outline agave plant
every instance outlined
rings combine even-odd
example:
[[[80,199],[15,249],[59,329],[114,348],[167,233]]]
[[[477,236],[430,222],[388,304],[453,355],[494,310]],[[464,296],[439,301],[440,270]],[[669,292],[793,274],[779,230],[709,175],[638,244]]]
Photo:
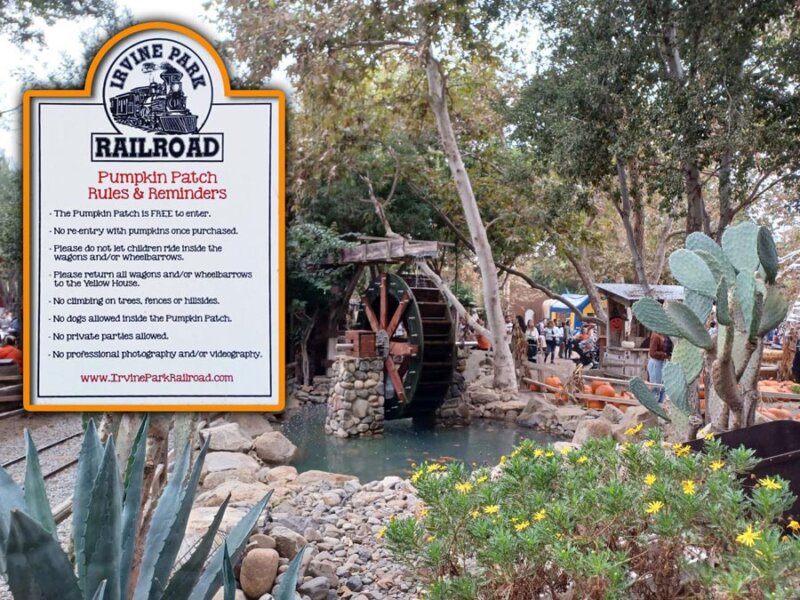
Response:
[[[149,419],[145,417],[137,433],[124,472],[120,472],[112,437],[103,446],[92,420],[88,424],[79,456],[73,501],[72,534],[74,565],[58,543],[54,517],[48,501],[35,446],[29,434],[25,432],[27,465],[24,489],[19,488],[4,469],[0,468],[0,573],[4,573],[15,600],[122,600],[208,600],[224,585],[225,597],[232,599],[235,592],[232,567],[241,555],[251,532],[269,500],[271,492],[253,507],[229,532],[222,547],[211,553],[229,499],[221,505],[209,527],[184,563],[176,568],[175,562],[182,543],[208,445],[208,440],[191,466],[191,447],[186,444],[157,503],[147,531],[140,532],[146,444]],[[136,549],[139,536],[144,536],[141,557],[136,561]]]
[[[687,237],[685,247],[674,252],[669,259],[671,273],[686,290],[684,303],[668,303],[663,307],[653,299],[645,298],[633,304],[633,311],[638,320],[651,330],[677,339],[671,361],[666,364],[663,373],[663,384],[670,402],[666,413],[641,379],[631,380],[630,389],[641,403],[663,418],[685,425],[691,416],[698,414],[696,384],[705,366],[708,377],[705,393],[714,428],[723,431],[753,424],[758,397],[757,384],[765,334],[783,321],[790,305],[776,283],[779,261],[772,235],[768,229],[747,221],[726,230],[719,245],[705,234],[695,232]],[[704,325],[716,304],[717,335],[711,337]]]

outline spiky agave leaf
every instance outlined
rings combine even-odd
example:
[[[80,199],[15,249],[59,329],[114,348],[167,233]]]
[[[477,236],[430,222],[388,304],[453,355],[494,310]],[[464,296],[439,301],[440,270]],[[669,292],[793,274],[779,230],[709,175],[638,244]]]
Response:
[[[286,572],[281,581],[277,595],[275,596],[275,600],[294,600],[295,598],[297,584],[302,564],[303,556],[308,546],[303,545],[289,564]]]
[[[147,434],[149,427],[149,415],[145,415],[141,422],[128,457],[124,481],[125,485],[122,516],[122,538],[120,562],[120,591],[122,596],[126,597],[129,584],[136,541],[136,534],[139,521],[146,454]]]
[[[24,492],[27,514],[39,522],[39,523],[56,538],[56,526],[48,498],[38,456],[38,452],[28,429],[26,427],[24,434],[26,449],[26,468]]]
[[[73,497],[72,536],[75,554],[75,564],[80,565],[85,564],[84,553],[84,534],[89,507],[89,502],[94,484],[103,458],[103,448],[98,436],[94,421],[90,419],[87,424],[79,455]]]
[[[2,466],[0,466],[0,574],[4,574],[6,570],[5,559],[5,550],[8,538],[10,524],[11,510],[25,510],[25,500],[23,491],[16,483]]]
[[[18,600],[84,600],[68,558],[52,535],[35,520],[20,510],[11,510],[9,534],[6,551],[8,584],[14,598]]]
[[[223,544],[223,578],[224,600],[235,600],[236,590],[236,583],[234,574],[229,553],[226,540]]]

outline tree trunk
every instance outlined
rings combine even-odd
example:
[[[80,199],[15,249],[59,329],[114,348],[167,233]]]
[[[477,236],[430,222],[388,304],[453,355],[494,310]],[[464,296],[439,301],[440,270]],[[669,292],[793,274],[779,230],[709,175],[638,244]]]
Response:
[[[638,283],[643,286],[648,295],[650,288],[643,256],[638,245],[636,233],[632,220],[633,214],[626,169],[623,163],[618,158],[617,165],[617,171],[620,195],[620,205],[616,205],[617,211],[621,217],[633,263],[634,270]]]
[[[488,327],[491,330],[495,355],[494,372],[494,388],[514,391],[518,389],[513,360],[510,348],[505,338],[505,319],[503,314],[497,272],[485,227],[481,217],[468,174],[462,160],[449,114],[446,97],[446,86],[439,62],[433,57],[430,47],[425,47],[423,56],[425,64],[428,86],[430,107],[434,115],[441,141],[456,188],[462,205],[481,274],[483,295]]]
[[[649,281],[654,285],[658,285],[661,279],[666,262],[666,252],[668,248],[670,236],[673,228],[674,220],[671,214],[667,216],[659,236],[655,253],[654,260],[653,270]]]
[[[590,302],[597,318],[606,324],[608,318],[599,291],[595,283],[596,280],[586,255],[586,248],[581,248],[578,254],[574,253],[569,250],[565,250],[565,255],[575,269],[589,297]]]

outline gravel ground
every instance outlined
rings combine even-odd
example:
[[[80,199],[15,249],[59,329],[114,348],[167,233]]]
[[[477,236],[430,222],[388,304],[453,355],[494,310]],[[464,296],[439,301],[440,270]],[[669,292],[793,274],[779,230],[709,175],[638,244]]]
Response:
[[[81,416],[76,413],[46,413],[42,414],[28,414],[0,420],[0,464],[24,455],[25,451],[23,433],[24,428],[28,428],[38,448],[80,431],[81,427]],[[39,457],[42,473],[46,474],[56,468],[76,458],[83,438],[77,437],[41,453]],[[55,506],[72,497],[74,474],[75,470],[73,466],[48,479],[45,483],[51,506]],[[8,473],[21,485],[24,480],[26,462],[22,461],[7,468]],[[68,519],[58,527],[59,538],[64,545],[68,537],[72,521]],[[10,600],[11,596],[4,581],[0,578],[0,600]]]

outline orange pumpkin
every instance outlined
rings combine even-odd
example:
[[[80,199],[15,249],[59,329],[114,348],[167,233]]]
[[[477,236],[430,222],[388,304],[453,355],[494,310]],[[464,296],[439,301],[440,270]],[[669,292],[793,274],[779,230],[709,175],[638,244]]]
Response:
[[[591,386],[589,385],[584,385],[583,388],[583,392],[586,394],[592,394],[593,392],[593,390]]]
[[[562,387],[562,383],[559,377],[555,376],[548,376],[544,381],[545,384],[552,387]]]
[[[603,384],[596,389],[595,392],[597,395],[609,397],[611,398],[616,397],[616,392],[612,386],[608,384]]]
[[[595,380],[591,382],[591,387],[592,393],[596,393],[597,389],[598,388],[604,385],[608,385],[604,382]]]
[[[586,404],[587,408],[592,409],[598,409],[602,410],[605,406],[605,402],[603,401],[590,399],[586,401]]]
[[[528,385],[529,391],[535,392],[539,392],[540,390],[538,385],[534,383],[529,383]]]

